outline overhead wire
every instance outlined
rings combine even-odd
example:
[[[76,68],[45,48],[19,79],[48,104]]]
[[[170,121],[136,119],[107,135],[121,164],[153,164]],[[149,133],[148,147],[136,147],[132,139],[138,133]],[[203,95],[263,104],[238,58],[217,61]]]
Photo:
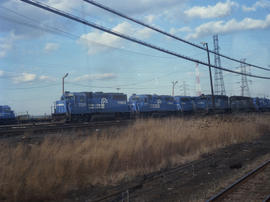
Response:
[[[270,79],[270,77],[260,76],[248,74],[243,74],[245,73],[238,72],[225,68],[210,64],[207,63],[196,59],[185,56],[172,51],[167,50],[154,45],[124,34],[117,32],[116,32],[105,27],[78,17],[66,12],[60,10],[49,6],[38,1],[30,0],[20,0],[24,2],[48,11],[64,17],[72,20],[100,30],[127,40],[156,50],[171,55],[193,62],[201,64],[205,66],[210,66],[214,68],[233,73],[257,78],[266,79]]]
[[[257,65],[250,64],[242,61],[216,52],[209,49],[207,49],[204,47],[188,41],[176,36],[157,28],[152,26],[133,18],[126,15],[104,5],[100,3],[98,3],[92,0],[83,0],[83,1],[98,7],[114,14],[124,18],[141,25],[150,29],[158,32],[162,34],[177,40],[190,45],[197,48],[207,51],[208,51],[211,53],[227,59],[237,62],[260,69],[268,71],[270,71],[270,69],[268,68],[261,67]]]
[[[19,24],[44,31],[54,34],[58,34],[58,35],[66,37],[73,40],[80,38],[81,37],[77,35],[63,30],[53,26],[49,25],[40,25],[39,26],[40,22],[36,20],[24,15],[5,7],[1,6],[0,7],[2,9],[4,9],[18,16],[22,17],[35,23],[39,23],[37,24],[39,25],[31,24],[28,22],[24,22],[8,18],[8,17],[1,15],[0,14],[0,18],[5,19],[3,20],[9,21],[14,23]],[[128,52],[135,54],[141,55],[149,57],[159,58],[170,59],[175,59],[174,57],[170,57],[155,55],[153,55],[141,52],[131,50],[124,48],[117,47],[109,45],[103,43],[97,42],[88,39],[84,39],[82,40],[87,41],[97,45],[102,46],[109,48],[118,50]]]

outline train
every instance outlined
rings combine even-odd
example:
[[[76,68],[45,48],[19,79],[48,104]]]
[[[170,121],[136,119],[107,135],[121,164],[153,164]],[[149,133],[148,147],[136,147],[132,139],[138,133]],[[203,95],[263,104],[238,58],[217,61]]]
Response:
[[[265,98],[237,96],[215,95],[214,98],[214,107],[213,107],[211,95],[191,96],[177,96],[150,94],[133,94],[129,97],[123,93],[85,92],[72,92],[66,91],[60,98],[60,99],[54,102],[52,113],[50,116],[36,118],[27,114],[27,116],[16,115],[9,105],[0,106],[0,124],[22,123],[47,121],[62,122],[86,122],[100,120],[123,119],[128,119],[146,117],[182,116],[189,114],[209,114],[228,113],[251,112],[270,112],[270,99]]]
[[[56,101],[53,108],[54,108],[52,116],[53,120],[58,121],[62,120],[76,122],[98,120],[104,120],[113,118],[118,119],[134,118],[139,117],[162,117],[170,115],[179,116],[187,114],[201,114],[226,113],[249,112],[263,112],[270,111],[270,100],[266,98],[255,98],[240,96],[214,95],[214,107],[212,103],[212,95],[204,95],[192,97],[193,96],[175,96],[151,94],[133,94],[128,98],[127,94],[119,93],[87,92],[71,92],[67,91],[61,96],[60,100]]]

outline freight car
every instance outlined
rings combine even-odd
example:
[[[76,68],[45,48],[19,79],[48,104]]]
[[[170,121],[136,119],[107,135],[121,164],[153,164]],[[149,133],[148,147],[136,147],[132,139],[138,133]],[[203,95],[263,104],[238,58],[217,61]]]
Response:
[[[177,105],[173,96],[165,95],[158,95],[154,94],[154,95],[147,94],[143,94],[139,95],[134,94],[129,98],[129,102],[131,107],[131,113],[136,116],[143,117],[160,117],[168,115],[176,115],[178,112]]]
[[[14,111],[11,110],[10,106],[6,105],[2,105],[4,106],[0,106],[0,124],[9,124],[16,123],[16,121]]]
[[[111,119],[118,118],[126,118],[130,116],[130,111],[129,106],[127,102],[127,95],[120,93],[114,93],[92,92],[76,92],[72,93],[66,91],[59,101],[56,101],[54,107],[54,113],[52,114],[53,120],[57,121],[62,120],[76,122],[82,121],[101,120]]]

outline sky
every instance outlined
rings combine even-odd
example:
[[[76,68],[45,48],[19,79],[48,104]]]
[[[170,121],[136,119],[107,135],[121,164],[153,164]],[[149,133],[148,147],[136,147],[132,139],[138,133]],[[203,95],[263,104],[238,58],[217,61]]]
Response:
[[[70,74],[65,80],[65,90],[73,92],[99,91],[108,92],[121,92],[130,95],[135,94],[172,94],[172,81],[178,81],[175,87],[175,95],[184,95],[184,88],[187,95],[196,96],[196,83],[195,70],[196,64],[128,41],[51,13],[18,0],[0,0],[0,105],[10,105],[17,114],[28,113],[33,115],[50,114],[54,102],[60,99],[62,92],[62,78],[66,73]],[[270,0],[264,0],[253,1],[247,0],[206,1],[176,0],[95,0],[98,2],[148,24],[196,44],[208,43],[209,49],[213,50],[213,35],[218,34],[220,53],[238,59],[245,59],[249,63],[270,69]],[[43,3],[118,32],[174,52],[206,62],[208,57],[206,52],[158,33],[96,7],[81,0],[39,0]],[[270,81],[247,77],[251,97],[270,97],[269,87]],[[226,92],[228,96],[241,94],[241,76],[223,71]],[[207,66],[199,65],[201,92],[205,94],[210,94],[209,72]],[[240,71],[240,64],[221,57],[221,66],[236,71]],[[256,75],[270,77],[270,72],[246,66],[247,72]],[[211,53],[210,60],[214,65],[214,57]],[[216,70],[212,70],[213,78]]]

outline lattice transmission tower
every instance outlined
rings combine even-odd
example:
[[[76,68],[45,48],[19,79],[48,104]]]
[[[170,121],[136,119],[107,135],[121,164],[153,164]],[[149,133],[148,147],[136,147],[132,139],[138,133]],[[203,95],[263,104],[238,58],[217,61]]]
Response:
[[[197,96],[200,96],[202,94],[201,90],[200,79],[199,66],[198,68],[199,64],[197,62],[196,65],[195,71],[196,81],[196,92]]]
[[[245,75],[241,75],[241,96],[245,96],[250,97],[250,92],[248,83],[247,76]],[[241,69],[241,73],[246,74],[247,74],[247,66],[245,64],[241,63],[240,67]],[[246,59],[242,59],[243,62],[246,62]]]
[[[214,76],[214,87],[215,95],[226,95],[225,87],[224,83],[223,74],[222,70],[218,69],[215,69]],[[217,33],[216,35],[213,35],[214,52],[219,53],[218,37]],[[221,67],[221,63],[220,56],[218,55],[214,55],[215,65],[216,66]]]

